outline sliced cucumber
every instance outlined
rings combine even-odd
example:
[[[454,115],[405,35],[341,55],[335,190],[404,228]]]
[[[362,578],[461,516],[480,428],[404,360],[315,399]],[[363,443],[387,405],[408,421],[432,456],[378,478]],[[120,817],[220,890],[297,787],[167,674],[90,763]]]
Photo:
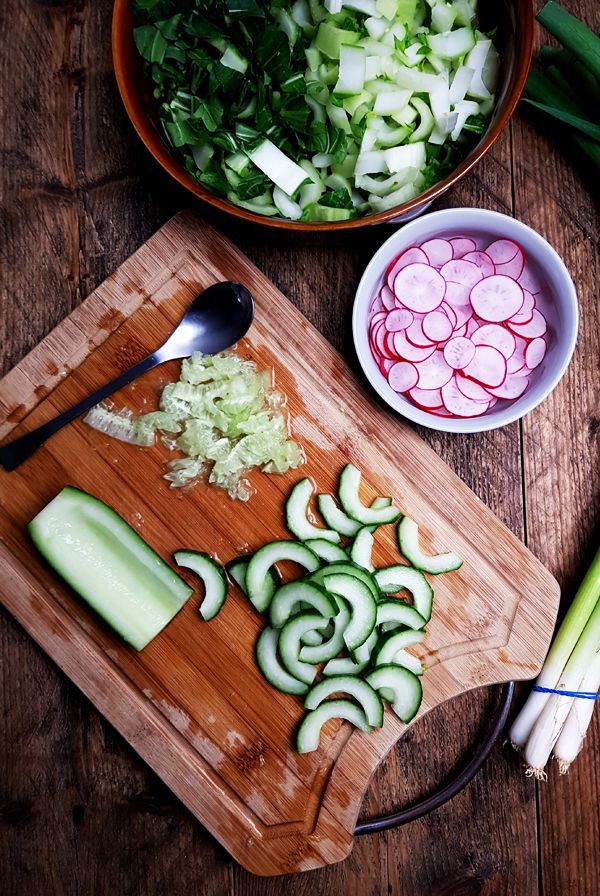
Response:
[[[348,700],[340,699],[328,701],[304,716],[296,735],[296,747],[298,752],[302,754],[316,750],[319,745],[321,730],[325,723],[334,718],[344,719],[363,731],[368,733],[372,730],[368,723],[364,712],[362,708]]]
[[[419,659],[404,649],[399,649],[395,654],[392,662],[395,665],[401,666],[407,669],[417,676],[421,676],[425,672],[425,667]]]
[[[414,607],[426,621],[430,620],[432,609],[433,591],[430,585],[420,571],[404,565],[396,565],[376,570],[374,577],[379,587],[384,594],[395,594],[404,589],[408,590],[412,597]]]
[[[394,600],[384,600],[379,602],[377,606],[377,625],[393,623],[394,627],[401,625],[409,628],[418,630],[423,628],[427,621],[421,616],[415,608],[408,605],[397,599]]]
[[[307,631],[324,629],[328,624],[328,619],[316,613],[301,613],[288,621],[280,631],[278,646],[282,662],[287,671],[295,678],[309,685],[313,682],[316,675],[316,668],[312,665],[301,661],[299,657],[301,646],[301,636]]]
[[[323,680],[314,686],[307,695],[304,704],[307,709],[314,710],[333,694],[346,694],[353,698],[362,707],[369,725],[378,728],[383,725],[383,704],[377,692],[364,680],[352,675],[338,675]]]
[[[375,570],[372,563],[372,553],[374,542],[374,537],[369,527],[363,527],[358,532],[351,546],[349,554],[351,560],[371,573]]]
[[[332,529],[326,529],[313,525],[309,520],[307,515],[310,500],[313,493],[313,485],[307,477],[295,484],[286,503],[285,511],[286,515],[286,524],[288,528],[299,540],[304,541],[311,539],[323,539],[329,542],[337,543],[341,540],[338,532]]]
[[[35,546],[60,576],[136,650],[141,650],[165,627],[182,607],[193,591],[117,513],[101,501],[76,488],[66,487],[27,525],[28,531]]]
[[[334,498],[328,494],[320,494],[317,499],[319,510],[328,526],[345,536],[350,537],[354,537],[362,527],[360,523],[346,515],[336,504]],[[390,498],[377,497],[371,506],[375,509],[379,509],[390,506],[392,502]]]
[[[313,583],[301,580],[296,580],[283,585],[276,592],[269,607],[270,622],[272,627],[280,629],[291,617],[301,611],[305,613],[306,605],[326,619],[330,619],[338,613],[338,604],[325,590]]]
[[[425,555],[419,548],[419,532],[417,523],[405,516],[399,523],[397,532],[400,551],[412,566],[418,569],[435,575],[452,571],[461,567],[463,562],[459,556],[453,552],[435,555]]]
[[[238,557],[226,563],[225,568],[227,573],[244,593],[246,595],[245,581],[246,573],[250,558],[246,557]]]
[[[265,678],[274,688],[287,694],[302,695],[308,691],[309,685],[295,678],[284,669],[277,656],[277,648],[280,632],[276,629],[266,626],[259,635],[256,644],[256,658],[258,666]]]
[[[340,562],[347,562],[349,556],[343,548],[323,538],[313,538],[305,541],[306,546],[310,548],[319,558],[327,563]]]
[[[325,574],[324,582],[326,589],[349,602],[351,611],[351,620],[344,632],[344,640],[349,650],[354,650],[365,642],[375,627],[377,614],[377,605],[372,593],[368,586],[353,575],[345,573]]]
[[[418,677],[407,669],[403,667],[391,664],[379,666],[367,675],[365,679],[375,690],[379,691],[386,700],[390,697],[393,711],[405,723],[410,722],[419,709],[422,699],[422,686]]]
[[[345,601],[334,597],[338,605],[338,612],[334,619],[334,630],[328,640],[324,640],[317,645],[309,645],[302,639],[306,645],[302,647],[299,656],[300,660],[304,662],[315,663],[320,663],[329,661],[336,657],[345,647],[344,636],[344,632],[350,621],[351,616],[350,611]]]
[[[339,675],[358,675],[369,665],[371,654],[378,640],[378,634],[375,628],[368,639],[361,645],[353,651],[353,656],[336,657],[328,662],[322,671],[324,676]]]
[[[310,580],[322,585],[326,575],[341,573],[353,576],[361,581],[368,587],[372,594],[374,599],[378,601],[381,595],[373,576],[361,567],[347,560],[345,563],[333,563],[317,571],[309,576]]]
[[[223,606],[228,590],[228,583],[223,567],[206,553],[186,550],[180,550],[174,553],[174,558],[177,565],[191,570],[202,580],[205,590],[205,594],[199,608],[199,612],[205,621],[209,621],[217,615]]]
[[[374,666],[393,664],[403,666],[418,675],[422,674],[423,666],[419,659],[406,651],[406,647],[422,642],[425,636],[424,632],[406,629],[401,631],[393,631],[380,637],[373,653],[372,661]]]
[[[272,579],[269,575],[269,570],[277,563],[284,560],[288,560],[298,563],[310,572],[317,570],[320,566],[320,561],[316,554],[303,545],[292,541],[281,540],[269,543],[258,550],[253,556],[249,563],[246,573],[246,586],[248,597],[259,612],[264,612],[268,607],[273,596]]]
[[[360,500],[359,493],[361,478],[361,472],[350,463],[341,471],[339,487],[339,498],[343,509],[348,516],[356,520],[363,525],[373,524],[378,525],[394,522],[401,514],[391,504],[385,507],[376,508],[372,505],[367,508]]]

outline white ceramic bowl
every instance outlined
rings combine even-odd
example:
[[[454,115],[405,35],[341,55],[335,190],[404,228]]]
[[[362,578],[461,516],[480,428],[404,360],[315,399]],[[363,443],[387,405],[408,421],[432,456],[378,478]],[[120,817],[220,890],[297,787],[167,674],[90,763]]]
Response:
[[[383,400],[400,414],[421,425],[446,432],[471,433],[494,429],[518,420],[542,402],[555,387],[565,372],[574,350],[578,328],[578,304],[574,284],[562,260],[546,240],[528,226],[510,217],[493,211],[473,208],[458,208],[433,212],[407,224],[392,235],[375,254],[363,274],[356,293],[353,312],[353,338],[359,361],[370,383]],[[512,239],[522,247],[529,269],[543,282],[544,290],[536,297],[538,306],[546,318],[548,324],[546,356],[539,367],[534,371],[528,388],[520,398],[513,401],[500,400],[487,414],[474,418],[440,417],[421,409],[392,389],[380,370],[371,353],[368,336],[368,314],[371,300],[382,284],[387,267],[403,250],[433,237],[449,237],[461,235],[479,239]]]

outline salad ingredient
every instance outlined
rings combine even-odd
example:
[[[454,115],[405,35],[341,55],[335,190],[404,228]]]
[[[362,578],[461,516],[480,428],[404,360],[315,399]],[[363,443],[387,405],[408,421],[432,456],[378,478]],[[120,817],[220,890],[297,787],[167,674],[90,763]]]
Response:
[[[292,561],[302,566],[309,572],[317,570],[321,564],[319,558],[306,546],[297,542],[281,540],[269,543],[258,550],[251,559],[247,568],[245,584],[248,596],[250,600],[259,612],[264,612],[268,607],[273,597],[272,579],[268,573],[275,563],[287,560]]]
[[[350,621],[344,632],[344,640],[349,651],[355,650],[366,641],[374,629],[376,622],[377,605],[372,593],[368,586],[352,575],[344,573],[334,573],[324,576],[324,583],[327,590],[338,597],[343,599],[349,604],[351,613]]]
[[[419,569],[403,565],[395,565],[376,570],[374,578],[383,595],[396,594],[403,590],[407,590],[411,595],[414,607],[427,622],[431,618],[433,599],[433,590],[423,574]],[[462,563],[460,562],[452,568],[458,568]],[[435,558],[426,558],[430,560]]]
[[[266,626],[259,635],[256,645],[256,656],[257,664],[264,677],[274,688],[288,694],[299,695],[305,694],[310,686],[289,673],[283,666],[279,660],[277,654],[280,632],[276,629]]]
[[[286,503],[286,524],[288,528],[299,540],[318,539],[336,543],[340,542],[340,536],[337,531],[314,526],[308,519],[308,506],[314,490],[310,480],[306,477],[295,485]]]
[[[395,714],[405,723],[411,722],[419,708],[422,698],[422,686],[418,676],[406,668],[392,663],[378,666],[366,675],[365,679],[375,690],[379,691],[385,700],[391,702]]]
[[[67,486],[28,524],[28,531],[35,546],[46,560],[79,595],[119,634],[139,652],[175,617],[193,591],[117,513],[101,501],[81,490]]]
[[[359,493],[361,478],[361,472],[350,463],[341,472],[339,486],[339,500],[346,514],[353,519],[363,525],[373,524],[378,525],[392,522],[399,517],[399,512],[391,505],[377,507],[373,505],[366,507],[360,500]]]
[[[335,694],[347,694],[355,700],[364,711],[368,724],[374,727],[381,727],[383,723],[383,705],[376,691],[364,680],[352,675],[338,675],[324,679],[312,687],[305,699],[305,707],[310,710],[315,710],[327,698]]]
[[[306,713],[298,729],[296,737],[296,746],[298,753],[303,754],[318,749],[321,730],[324,724],[331,719],[342,719],[348,721],[355,727],[364,732],[369,732],[373,730],[368,723],[364,710],[356,704],[347,699],[335,699],[324,702],[316,709]]]
[[[422,552],[419,546],[419,532],[417,524],[408,517],[403,517],[398,526],[398,538],[401,552],[416,569],[436,575],[460,568],[463,561],[453,552],[435,555],[427,555]]]
[[[202,580],[205,590],[205,594],[200,607],[200,613],[205,621],[209,621],[217,615],[221,609],[227,596],[228,586],[226,575],[221,566],[211,557],[205,553],[186,550],[180,550],[173,555],[177,565],[188,569],[195,573]]]

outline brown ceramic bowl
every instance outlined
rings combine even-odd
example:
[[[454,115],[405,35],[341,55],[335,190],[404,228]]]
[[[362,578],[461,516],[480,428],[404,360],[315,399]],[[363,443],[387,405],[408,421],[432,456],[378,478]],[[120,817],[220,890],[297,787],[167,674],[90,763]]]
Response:
[[[164,141],[156,124],[152,96],[143,75],[141,63],[132,37],[133,19],[126,0],[115,0],[112,28],[112,53],[117,84],[128,115],[135,129],[149,151],[168,173],[195,196],[221,210],[250,222],[286,230],[318,231],[350,229],[378,223],[408,220],[423,212],[431,203],[464,176],[489,149],[506,125],[521,94],[531,59],[533,32],[533,9],[531,0],[481,0],[480,25],[485,30],[497,27],[496,43],[502,58],[497,104],[489,128],[481,140],[451,175],[409,202],[384,212],[338,223],[306,223],[262,216],[241,208],[210,192],[188,174],[178,158]]]

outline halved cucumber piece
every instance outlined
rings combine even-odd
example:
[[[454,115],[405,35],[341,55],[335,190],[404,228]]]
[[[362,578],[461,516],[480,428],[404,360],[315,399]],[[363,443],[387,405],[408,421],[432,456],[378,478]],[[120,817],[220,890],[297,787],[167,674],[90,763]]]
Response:
[[[399,649],[395,654],[393,660],[393,664],[404,667],[417,676],[421,676],[425,670],[424,664],[416,657],[407,650],[403,649]]]
[[[319,558],[327,563],[338,562],[347,562],[349,556],[344,549],[337,545],[321,537],[319,538],[312,538],[305,541],[306,546],[310,548]]]
[[[184,550],[180,550],[174,553],[174,558],[177,565],[191,570],[202,580],[205,590],[205,595],[199,607],[199,611],[204,620],[208,621],[214,618],[222,607],[228,592],[228,582],[223,568],[211,557],[207,553]]]
[[[334,625],[334,630],[328,640],[324,640],[317,645],[309,645],[303,646],[298,657],[304,662],[313,663],[320,663],[329,661],[336,657],[345,647],[344,636],[344,632],[350,621],[351,615],[350,611],[345,601],[334,597],[338,606],[338,612],[333,621]],[[303,636],[303,641],[305,641],[305,636]]]
[[[319,745],[321,730],[325,723],[334,718],[344,719],[363,731],[368,733],[372,730],[367,721],[364,711],[357,705],[348,700],[341,699],[328,701],[304,716],[296,735],[296,747],[299,754],[315,751]]]
[[[406,668],[392,664],[378,666],[364,678],[374,689],[380,692],[384,699],[389,700],[396,715],[405,723],[410,722],[419,709],[422,699],[422,687],[419,678]]]
[[[362,679],[352,675],[336,675],[323,680],[314,686],[307,695],[304,704],[307,709],[314,710],[333,694],[345,694],[355,699],[361,706],[365,714],[368,724],[374,727],[381,727],[383,723],[383,705],[381,699],[372,686]]]
[[[266,626],[259,635],[256,644],[256,658],[258,666],[266,680],[275,688],[284,693],[298,695],[305,694],[309,688],[308,684],[295,678],[286,671],[280,662],[277,653],[277,649],[280,632],[276,629]]]
[[[339,533],[332,529],[326,529],[313,525],[308,518],[308,506],[314,490],[311,481],[305,477],[294,486],[286,503],[285,510],[287,527],[299,540],[304,541],[317,538],[326,540],[333,543],[337,543],[341,540]]]
[[[353,542],[349,552],[350,559],[371,573],[375,570],[372,563],[372,553],[374,542],[374,537],[369,527],[363,527],[358,532]]]
[[[419,659],[406,651],[406,647],[422,642],[425,636],[425,632],[408,629],[400,631],[393,631],[380,637],[373,653],[372,661],[374,666],[390,664],[401,665],[418,675],[422,674],[423,666]]]
[[[354,537],[362,527],[360,523],[346,515],[337,505],[333,497],[328,494],[320,494],[317,498],[319,510],[328,526],[343,535],[349,537]],[[374,509],[380,509],[391,505],[391,498],[377,497],[371,506]]]
[[[394,627],[401,626],[417,630],[421,629],[425,626],[426,621],[418,612],[415,608],[404,603],[398,599],[393,600],[384,600],[379,602],[377,606],[377,625],[392,623]]]
[[[361,472],[350,463],[341,472],[339,486],[339,499],[346,514],[363,525],[373,524],[378,525],[394,522],[399,516],[399,511],[391,505],[384,507],[376,508],[372,505],[367,508],[360,499],[359,493],[361,478]]]
[[[268,607],[273,596],[272,580],[269,576],[269,571],[274,564],[284,560],[288,560],[298,563],[310,572],[317,570],[320,566],[320,561],[315,553],[303,545],[293,541],[282,540],[272,542],[259,549],[253,556],[249,563],[246,573],[246,586],[248,597],[259,612],[264,612]]]
[[[330,564],[311,574],[308,579],[324,586],[324,580],[326,575],[341,573],[353,576],[361,581],[368,587],[372,594],[375,601],[379,600],[381,595],[373,576],[361,567],[348,560],[345,562],[338,562]]]
[[[377,629],[375,628],[365,642],[353,651],[353,655],[349,656],[335,657],[326,664],[322,671],[323,675],[327,676],[338,675],[358,675],[369,665],[372,651],[377,643],[378,637]]]
[[[296,580],[283,585],[278,589],[273,597],[269,607],[270,623],[275,628],[281,628],[291,616],[306,610],[306,605],[326,619],[330,619],[335,616],[338,611],[337,602],[322,588],[311,582],[300,580]]]
[[[384,594],[395,594],[404,589],[408,590],[412,597],[414,607],[426,621],[430,619],[432,610],[433,591],[430,585],[420,571],[404,565],[396,565],[376,570],[374,577],[379,587]]]
[[[301,613],[288,621],[280,631],[278,646],[283,665],[292,676],[309,685],[313,682],[316,675],[316,668],[312,665],[301,661],[299,657],[301,646],[301,636],[307,631],[324,629],[328,624],[328,619],[316,613]]]
[[[247,595],[245,581],[247,568],[251,558],[251,555],[236,557],[225,564],[225,570],[230,577],[235,582],[245,595]],[[281,583],[281,577],[276,567],[273,565],[269,571],[269,575],[273,580],[273,593]]]
[[[98,499],[71,486],[65,488],[26,526],[32,541],[49,564],[110,626],[138,651],[143,648],[175,617],[194,590],[170,568],[115,511]]]
[[[350,622],[344,632],[344,640],[349,650],[354,650],[365,642],[375,627],[377,612],[377,604],[369,587],[353,575],[345,573],[336,573],[330,574],[326,572],[324,579],[325,587],[334,594],[344,599],[350,604],[351,616]]]
[[[432,574],[446,573],[461,567],[463,562],[459,556],[453,552],[435,555],[425,555],[419,548],[419,532],[417,524],[405,516],[399,523],[397,533],[400,551],[413,567]]]

